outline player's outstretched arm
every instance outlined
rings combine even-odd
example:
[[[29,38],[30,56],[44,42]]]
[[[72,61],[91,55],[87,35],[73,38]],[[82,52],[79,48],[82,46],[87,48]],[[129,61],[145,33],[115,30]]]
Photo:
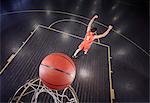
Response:
[[[105,35],[109,35],[108,34],[111,30],[113,28],[110,24],[108,28],[103,34],[96,35],[95,34],[94,39],[97,39],[107,36]]]
[[[90,21],[87,28],[87,32],[89,32],[91,29],[92,24],[97,17],[98,19],[98,15],[95,15]]]

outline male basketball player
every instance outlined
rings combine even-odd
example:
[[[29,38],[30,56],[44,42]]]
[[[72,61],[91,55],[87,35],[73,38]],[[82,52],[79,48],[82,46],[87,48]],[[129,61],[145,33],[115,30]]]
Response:
[[[90,21],[87,28],[86,34],[83,41],[79,46],[78,48],[75,52],[73,56],[73,58],[77,58],[77,54],[82,50],[84,51],[84,54],[88,54],[87,53],[90,48],[92,44],[95,39],[99,39],[104,37],[111,31],[112,27],[110,24],[108,28],[103,34],[95,35],[97,31],[97,28],[92,27],[92,24],[97,17],[98,19],[98,17],[96,14]]]

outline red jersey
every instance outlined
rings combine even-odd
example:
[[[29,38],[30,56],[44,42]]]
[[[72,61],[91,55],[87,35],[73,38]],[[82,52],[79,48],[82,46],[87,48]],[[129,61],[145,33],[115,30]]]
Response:
[[[89,45],[91,45],[93,43],[94,39],[94,33],[92,32],[87,32],[85,37],[84,38],[84,42],[85,42]]]
[[[87,32],[85,38],[84,36],[84,40],[79,46],[79,48],[85,51],[89,51],[88,50],[91,46],[94,40],[94,33],[92,32]]]

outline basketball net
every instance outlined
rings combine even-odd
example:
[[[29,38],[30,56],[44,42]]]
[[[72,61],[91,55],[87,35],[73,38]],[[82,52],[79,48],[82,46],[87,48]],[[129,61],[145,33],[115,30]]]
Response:
[[[37,78],[26,82],[25,84],[18,89],[14,95],[10,100],[10,103],[23,103],[25,102],[38,103],[38,100],[40,100],[40,94],[42,94],[46,95],[46,97],[50,96],[49,99],[47,99],[49,103],[51,102],[58,103],[79,103],[79,101],[75,91],[74,90],[71,86],[68,87],[63,90],[59,91],[55,90],[52,90],[48,88],[44,85],[43,84],[39,78]],[[29,97],[31,98],[29,101]],[[26,101],[27,99],[28,97],[28,101]]]

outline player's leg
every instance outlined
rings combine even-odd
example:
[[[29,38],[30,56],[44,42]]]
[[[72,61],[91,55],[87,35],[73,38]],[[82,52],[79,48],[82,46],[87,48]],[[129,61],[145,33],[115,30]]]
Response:
[[[73,56],[73,58],[77,58],[77,54],[83,49],[78,48],[75,52]]]
[[[87,44],[84,46],[84,54],[86,55],[87,54],[89,49],[90,49],[91,46]]]
[[[73,56],[73,58],[77,58],[77,54],[83,49],[85,44],[84,41],[78,46],[78,48],[75,52]]]
[[[86,55],[88,51],[89,50],[85,50],[84,53]]]

